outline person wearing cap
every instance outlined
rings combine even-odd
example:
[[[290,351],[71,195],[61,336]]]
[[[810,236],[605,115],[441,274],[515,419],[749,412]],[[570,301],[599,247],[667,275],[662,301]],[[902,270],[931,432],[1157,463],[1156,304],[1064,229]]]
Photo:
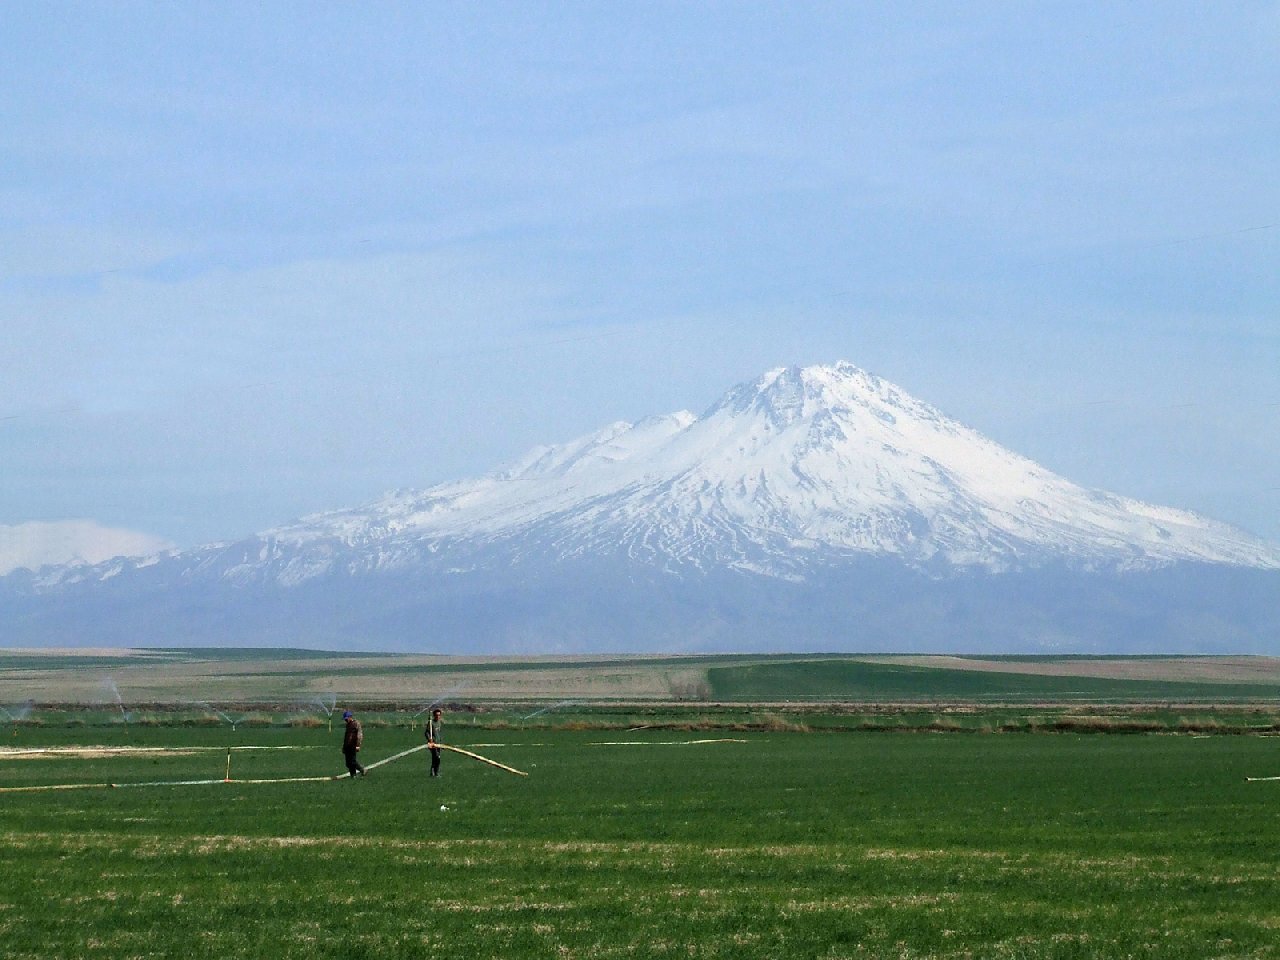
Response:
[[[354,716],[351,711],[347,710],[343,712],[343,718],[346,724],[342,748],[346,765],[351,777],[362,776],[366,774],[365,768],[358,762],[357,755],[362,745],[363,736],[361,724]]]
[[[439,777],[441,751],[437,744],[440,740],[442,729],[442,712],[439,707],[432,710],[424,732],[430,751],[431,759],[430,777]]]

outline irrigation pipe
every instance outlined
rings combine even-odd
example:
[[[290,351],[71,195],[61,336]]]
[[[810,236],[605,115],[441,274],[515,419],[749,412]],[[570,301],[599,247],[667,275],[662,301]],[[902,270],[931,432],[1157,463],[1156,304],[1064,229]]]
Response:
[[[461,754],[512,773],[522,776],[527,776],[528,774],[488,758],[464,749],[440,743],[435,743],[436,748]],[[429,743],[419,745],[400,752],[392,756],[368,765],[365,769],[371,770],[399,759],[406,756],[429,748],[434,745]]]
[[[0,787],[0,793],[35,792],[82,789],[101,789],[228,784],[267,784],[334,781],[345,779],[350,775],[346,773],[324,776],[252,779],[235,779],[230,776],[230,748],[229,750],[225,777],[218,779],[121,783],[91,783]],[[434,744],[437,748],[461,754],[506,771],[521,776],[529,776],[526,772],[520,771],[483,756],[464,749],[443,744]],[[369,765],[366,770],[374,769],[430,747],[429,743],[410,748]]]
[[[80,747],[52,747],[40,748],[30,747],[0,748],[0,760],[19,759],[34,756],[51,756],[78,757],[94,759],[133,754],[142,755],[171,753],[184,754],[203,752],[220,752],[226,748],[219,746],[147,746],[127,747],[84,746]],[[234,745],[234,751],[285,751],[322,749],[321,747],[305,745],[264,746],[252,745]]]
[[[1270,777],[1247,777],[1245,778],[1247,782],[1272,781],[1280,781],[1280,776],[1272,776]]]
[[[261,779],[233,779],[227,778],[173,781],[130,782],[116,783],[112,782],[0,787],[0,793],[37,792],[82,789],[108,789],[200,785],[233,784],[253,784],[325,781],[343,779],[349,775],[345,773],[339,775],[293,778]]]
[[[428,744],[423,744],[406,750],[384,759],[371,764],[364,769],[370,770],[392,762],[410,754],[420,751],[427,748]]]
[[[594,741],[591,745],[619,746],[624,745],[661,746],[686,745],[698,745],[716,743],[749,743],[747,739],[731,738],[718,738],[714,739],[703,739],[683,741]]]
[[[461,754],[495,767],[520,776],[528,776],[528,773],[516,769],[480,755],[460,748],[438,743],[434,745],[438,748]],[[423,749],[423,747],[418,747],[417,749]]]
[[[7,793],[65,790],[100,788],[109,788],[116,785],[108,783],[84,783],[82,784],[68,784],[33,786],[0,787],[0,792]],[[213,782],[223,782],[221,781],[209,781]]]

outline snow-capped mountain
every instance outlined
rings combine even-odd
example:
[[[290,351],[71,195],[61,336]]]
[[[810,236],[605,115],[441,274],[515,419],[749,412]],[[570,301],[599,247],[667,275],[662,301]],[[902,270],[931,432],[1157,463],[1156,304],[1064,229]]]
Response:
[[[416,619],[438,625],[442,611],[464,635],[467,624],[500,622],[504,647],[562,643],[571,628],[579,647],[606,630],[651,638],[674,630],[724,641],[744,623],[742,611],[765,604],[786,631],[832,637],[854,602],[865,629],[869,602],[858,591],[906,589],[914,600],[941,591],[963,603],[992,589],[1015,607],[1042,589],[1053,595],[1050,572],[1078,584],[1171,582],[1189,568],[1226,570],[1280,584],[1280,547],[1198,515],[1080,487],[969,429],[886,381],[843,363],[833,366],[778,368],[731,390],[700,418],[684,411],[631,423],[615,423],[570,443],[539,448],[485,477],[388,495],[363,507],[316,515],[241,541],[148,559],[46,571],[21,583],[22,595],[91,599],[103,590],[143,592],[166,608],[207,588],[219,593],[214,616],[220,622],[252,596],[291,622],[312,623],[310,612],[337,604],[336,616],[403,644]],[[885,630],[910,631],[912,619],[877,608]],[[1059,627],[1032,610],[1038,644]],[[769,635],[768,617],[752,613],[756,645]],[[611,612],[582,624],[579,612],[607,602]],[[829,621],[806,627],[806,613]],[[649,625],[620,624],[630,614]]]
[[[1084,489],[979,435],[885,381],[844,363],[832,367],[778,368],[732,390],[701,418],[685,411],[632,423],[618,422],[564,445],[534,449],[513,464],[478,480],[446,484],[418,493],[397,493],[361,508],[318,515],[261,535],[275,550],[295,553],[321,548],[292,578],[314,575],[345,561],[334,546],[370,551],[377,563],[394,563],[398,544],[526,538],[562,556],[586,556],[621,550],[630,558],[666,568],[731,566],[773,576],[802,577],[808,564],[859,555],[888,555],[922,569],[979,567],[998,572],[1062,560],[1085,566],[1150,566],[1186,560],[1280,568],[1280,548],[1196,514]]]

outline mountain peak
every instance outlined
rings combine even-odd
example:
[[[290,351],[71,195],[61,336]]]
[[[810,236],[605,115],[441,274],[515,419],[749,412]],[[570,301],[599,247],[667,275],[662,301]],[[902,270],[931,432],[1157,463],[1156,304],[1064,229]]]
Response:
[[[778,367],[731,389],[699,419],[686,411],[612,424],[567,443],[538,447],[486,477],[387,496],[364,507],[318,514],[245,541],[243,572],[263,558],[305,552],[286,561],[294,583],[334,570],[410,565],[443,550],[489,550],[502,543],[515,556],[565,558],[620,556],[666,570],[746,569],[768,576],[802,580],[807,572],[870,557],[891,558],[909,568],[937,575],[970,568],[1001,572],[1058,564],[1083,569],[1155,567],[1184,561],[1280,569],[1280,549],[1234,528],[1179,509],[1149,506],[1124,497],[1085,489],[956,422],[887,381],[844,361],[830,366]]]
[[[725,412],[739,414],[753,411],[765,415],[777,428],[822,415],[850,415],[859,409],[884,422],[892,422],[900,411],[927,421],[939,422],[948,420],[939,411],[913,398],[899,387],[846,361],[829,365],[791,366],[773,368],[754,380],[731,389],[708,411],[707,416]]]
[[[360,510],[323,515],[271,533],[282,541],[370,543],[392,536],[431,542],[533,540],[560,556],[618,552],[659,566],[746,567],[775,576],[798,577],[813,564],[841,563],[860,556],[889,556],[915,569],[1026,569],[1052,562],[1084,567],[1141,567],[1188,561],[1280,568],[1280,549],[1227,526],[1174,508],[1154,508],[1120,496],[1086,490],[989,440],[881,378],[843,361],[832,365],[778,367],[730,390],[699,419],[685,411],[632,423],[620,421],[567,443],[536,448],[510,465],[477,481],[447,484]]]
[[[883,380],[847,361],[840,361],[834,364],[801,366],[797,365],[776,367],[762,374],[753,384],[761,393],[776,391],[785,394],[800,393],[809,397],[835,399],[855,394],[878,394],[883,386]]]

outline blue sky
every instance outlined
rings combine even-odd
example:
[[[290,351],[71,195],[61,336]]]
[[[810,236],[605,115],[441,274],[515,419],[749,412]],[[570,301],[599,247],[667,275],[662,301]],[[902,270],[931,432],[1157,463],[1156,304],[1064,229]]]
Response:
[[[1079,483],[1202,512],[1280,541],[1280,4],[1125,3],[39,3],[7,8],[0,52],[0,523],[83,517],[192,544],[247,534],[317,510],[358,504],[387,491],[480,473],[536,444],[568,439],[613,420],[708,406],[727,388],[779,364],[853,361]]]

